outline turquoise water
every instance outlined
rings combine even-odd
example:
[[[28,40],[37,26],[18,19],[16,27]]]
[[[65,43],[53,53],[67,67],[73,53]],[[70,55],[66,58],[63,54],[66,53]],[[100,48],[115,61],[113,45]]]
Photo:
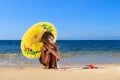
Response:
[[[116,63],[120,62],[120,41],[118,40],[58,40],[57,43],[60,49],[60,52],[62,57],[60,61],[58,62],[61,64],[85,64],[102,63]],[[39,65],[39,63],[38,59],[29,59],[23,56],[21,52],[20,45],[21,41],[19,40],[0,40],[0,66],[5,65],[19,65],[23,64],[32,65],[32,64]]]

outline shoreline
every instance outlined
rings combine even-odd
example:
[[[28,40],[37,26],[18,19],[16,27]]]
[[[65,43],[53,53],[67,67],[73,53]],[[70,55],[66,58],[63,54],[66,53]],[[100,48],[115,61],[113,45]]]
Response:
[[[112,64],[117,65],[119,65],[120,63],[120,62],[110,62],[108,63],[58,63],[58,66],[62,66],[60,67],[65,66],[72,66],[76,67],[81,66],[93,64],[94,65],[114,65]],[[7,64],[1,64],[0,67],[17,67],[21,66],[26,67],[41,67],[44,66],[40,63],[27,63],[29,64],[25,63],[13,63],[15,64],[11,63],[8,62]]]
[[[73,64],[69,65],[65,64],[58,65],[59,67],[59,69],[63,69],[66,68],[64,69],[71,68],[80,68],[78,69],[82,68],[81,69],[87,65],[93,65],[97,67],[99,68],[97,69],[102,68],[103,68],[111,66],[120,66],[120,63],[101,63],[103,64],[99,63],[101,64],[77,64],[71,65]],[[0,66],[0,68],[30,68],[34,67],[43,69],[44,66],[42,64],[38,64],[34,65],[35,64],[31,65],[6,65]]]

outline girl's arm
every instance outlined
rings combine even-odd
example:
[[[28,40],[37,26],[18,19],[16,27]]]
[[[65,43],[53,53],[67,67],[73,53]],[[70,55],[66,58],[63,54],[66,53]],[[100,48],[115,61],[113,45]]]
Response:
[[[58,49],[56,53],[54,50],[50,50],[51,54],[52,54],[58,59],[56,60],[60,60],[61,57],[60,54]]]
[[[58,55],[57,60],[59,60],[61,59],[60,53],[61,52],[57,51],[57,57]]]
[[[58,48],[56,53],[54,50],[52,50],[46,46],[45,46],[48,50],[48,52],[54,55],[57,59],[58,60],[60,60],[61,56],[60,55],[59,48]]]

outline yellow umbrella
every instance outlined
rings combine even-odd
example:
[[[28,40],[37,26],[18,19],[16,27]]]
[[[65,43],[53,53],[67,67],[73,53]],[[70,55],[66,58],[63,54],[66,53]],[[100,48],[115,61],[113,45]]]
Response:
[[[38,23],[34,25],[27,30],[23,36],[21,43],[21,47],[22,53],[25,57],[29,58],[33,58],[31,59],[35,58],[39,58],[41,54],[41,51],[40,50],[43,45],[42,41],[41,43],[40,40],[41,42],[41,38],[43,34],[43,33],[47,31],[52,33],[54,36],[54,43],[56,41],[57,33],[55,26],[53,24],[46,22],[42,22]]]

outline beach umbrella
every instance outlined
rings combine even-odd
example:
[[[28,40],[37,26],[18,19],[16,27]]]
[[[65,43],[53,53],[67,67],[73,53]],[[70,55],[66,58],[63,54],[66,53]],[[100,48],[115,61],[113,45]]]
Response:
[[[22,53],[25,57],[34,59],[35,58],[39,58],[41,54],[41,50],[40,52],[42,45],[43,47],[43,43],[41,41],[42,36],[44,32],[51,32],[54,36],[54,42],[55,42],[57,37],[57,33],[56,29],[54,25],[48,22],[42,22],[38,23],[32,26],[27,30],[23,36],[21,43],[21,49]]]

